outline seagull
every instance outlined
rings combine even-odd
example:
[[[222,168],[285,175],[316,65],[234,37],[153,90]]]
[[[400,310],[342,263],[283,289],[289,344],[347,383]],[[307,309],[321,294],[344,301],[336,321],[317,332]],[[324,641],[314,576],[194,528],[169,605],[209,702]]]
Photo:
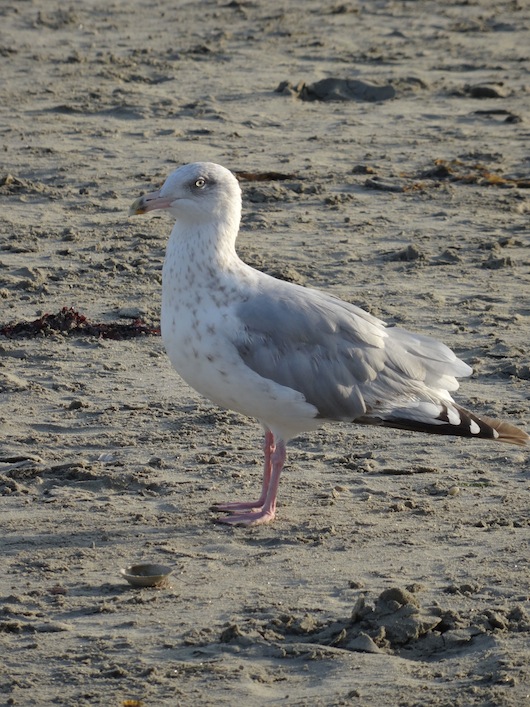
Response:
[[[176,219],[168,244],[163,267],[161,333],[171,364],[186,383],[215,404],[258,420],[265,430],[263,484],[256,501],[217,503],[214,509],[230,513],[218,519],[225,524],[251,526],[267,523],[275,518],[279,483],[289,440],[330,421],[384,426],[403,430],[495,440],[518,445],[528,445],[529,435],[514,425],[470,412],[456,403],[450,394],[459,387],[457,378],[471,375],[472,369],[443,344],[430,337],[387,324],[358,307],[327,293],[276,279],[245,264],[237,255],[235,246],[241,219],[242,200],[239,182],[229,170],[211,162],[186,164],[170,174],[160,190],[140,196],[130,207],[130,216],[165,209]]]

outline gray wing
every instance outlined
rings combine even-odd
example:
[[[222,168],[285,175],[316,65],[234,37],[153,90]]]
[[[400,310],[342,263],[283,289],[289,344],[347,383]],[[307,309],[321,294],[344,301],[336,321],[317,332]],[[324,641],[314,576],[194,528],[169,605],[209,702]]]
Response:
[[[456,376],[469,375],[471,369],[456,357],[449,348],[433,339],[389,326],[355,306],[318,291],[278,281],[271,287],[267,280],[262,288],[237,307],[237,314],[244,326],[236,347],[245,364],[260,375],[302,393],[319,411],[319,417],[335,420],[353,420],[357,418],[388,413],[407,406],[413,401],[439,399],[439,392],[457,389]]]

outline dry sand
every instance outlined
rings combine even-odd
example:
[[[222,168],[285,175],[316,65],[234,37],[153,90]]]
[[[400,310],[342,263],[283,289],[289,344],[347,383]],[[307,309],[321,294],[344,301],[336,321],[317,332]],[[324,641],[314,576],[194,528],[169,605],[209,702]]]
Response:
[[[293,441],[280,492],[279,516],[273,525],[249,529],[218,526],[209,507],[215,501],[252,495],[261,483],[261,431],[255,422],[215,408],[180,382],[154,335],[121,341],[63,334],[30,338],[0,336],[1,425],[0,703],[8,705],[375,705],[522,706],[530,695],[528,453],[505,445],[336,425]],[[475,410],[530,426],[528,185],[530,11],[523,1],[369,2],[264,1],[200,2],[4,0],[0,7],[1,204],[0,325],[71,307],[96,321],[109,323],[139,316],[157,325],[161,266],[170,224],[167,218],[127,219],[128,204],[182,163],[205,159],[245,172],[284,171],[291,180],[242,183],[246,203],[239,252],[251,264],[297,282],[326,289],[400,325],[441,338],[476,368],[463,384],[457,399]],[[174,566],[169,587],[137,590],[124,583],[118,569],[141,559]],[[330,86],[306,87],[328,77],[386,87],[379,102],[354,99],[358,84],[337,82],[331,88],[347,100],[303,100]]]

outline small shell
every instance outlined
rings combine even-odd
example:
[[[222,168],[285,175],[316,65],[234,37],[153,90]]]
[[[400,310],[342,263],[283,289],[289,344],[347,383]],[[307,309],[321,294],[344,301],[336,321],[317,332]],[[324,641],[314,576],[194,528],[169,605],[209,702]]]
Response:
[[[140,563],[121,569],[120,572],[123,576],[132,586],[139,587],[147,587],[156,586],[162,584],[172,572],[173,568],[159,564],[145,563]]]

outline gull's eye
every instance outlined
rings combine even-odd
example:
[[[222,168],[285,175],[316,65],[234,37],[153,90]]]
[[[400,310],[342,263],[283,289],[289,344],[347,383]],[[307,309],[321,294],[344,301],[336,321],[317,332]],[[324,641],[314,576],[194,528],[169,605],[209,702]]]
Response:
[[[206,179],[205,179],[201,177],[197,179],[194,184],[196,188],[202,189],[206,184]]]

